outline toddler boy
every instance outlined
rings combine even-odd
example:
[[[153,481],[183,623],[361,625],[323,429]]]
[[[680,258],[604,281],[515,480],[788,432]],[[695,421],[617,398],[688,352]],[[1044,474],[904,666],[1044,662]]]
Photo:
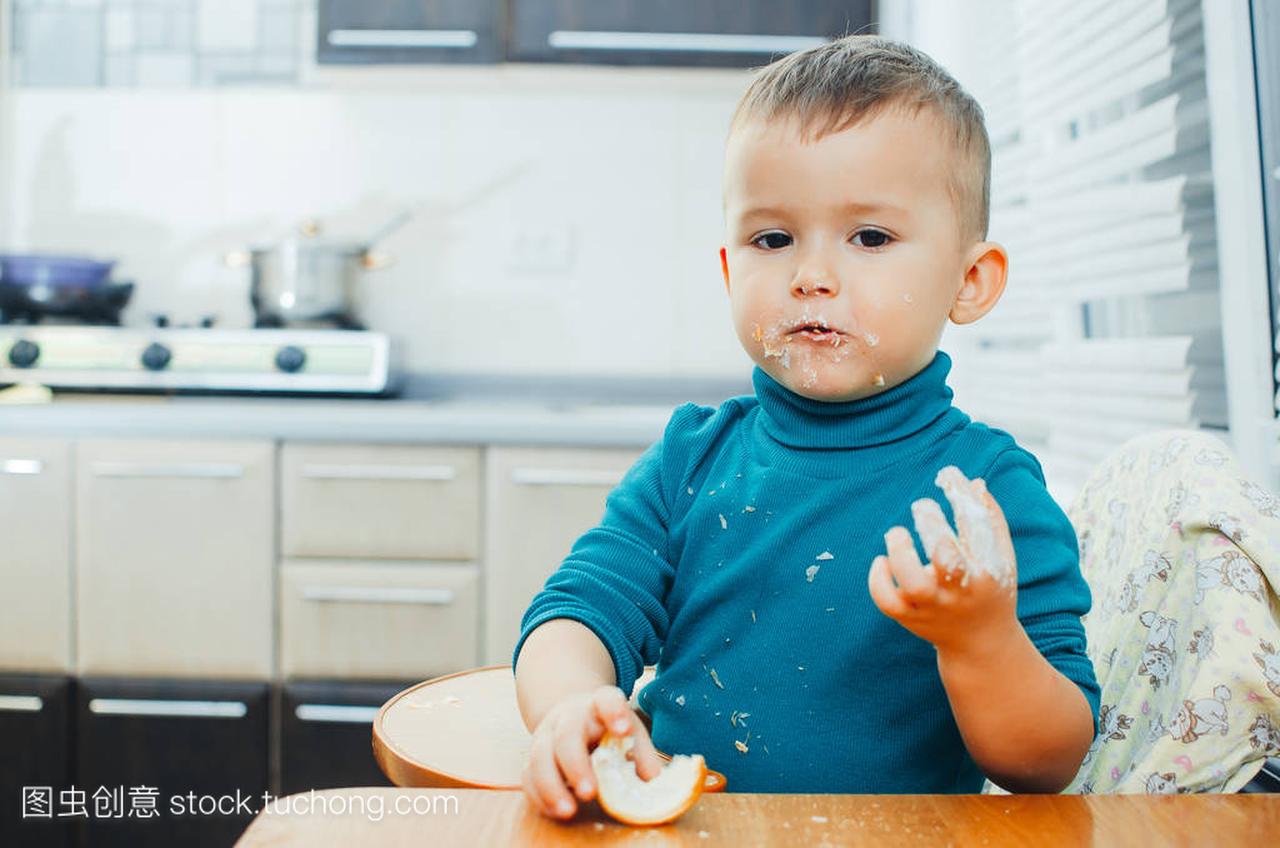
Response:
[[[1039,462],[1004,432],[975,422],[950,403],[949,357],[937,348],[945,322],[976,322],[997,303],[1006,282],[1007,254],[987,240],[990,152],[980,107],[944,70],[914,48],[870,36],[852,36],[781,59],[759,72],[741,100],[730,127],[724,182],[726,241],[719,254],[736,333],[753,362],[754,395],[729,399],[717,409],[690,404],[676,408],[663,434],[608,496],[602,523],[582,536],[527,610],[513,658],[520,708],[534,737],[524,790],[545,814],[564,818],[595,792],[587,753],[605,730],[634,734],[637,771],[647,780],[661,767],[654,751],[702,754],[735,792],[978,792],[985,776],[1011,791],[1060,791],[1073,778],[1093,738],[1099,694],[1080,619],[1091,607],[1071,524],[1046,491]],[[637,697],[651,728],[629,709],[625,697],[645,665],[657,663],[657,676]]]

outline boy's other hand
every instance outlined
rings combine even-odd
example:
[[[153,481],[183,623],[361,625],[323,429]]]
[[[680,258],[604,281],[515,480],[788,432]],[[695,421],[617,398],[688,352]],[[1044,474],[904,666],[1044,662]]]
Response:
[[[922,566],[908,529],[895,525],[885,535],[887,554],[875,557],[868,576],[869,591],[880,610],[916,635],[933,643],[941,651],[964,651],[987,644],[1016,625],[1016,562],[1011,538],[1004,514],[980,478],[969,482],[957,469],[947,468],[938,476],[960,528],[957,539],[936,501],[924,498],[912,504],[913,519],[930,563]]]
[[[572,817],[576,811],[575,793],[579,801],[587,801],[595,796],[596,784],[589,754],[607,731],[615,736],[634,735],[635,742],[632,754],[638,775],[644,780],[650,780],[662,771],[663,763],[652,743],[647,730],[618,686],[602,686],[595,690],[569,696],[552,707],[534,730],[529,758],[522,775],[523,790],[535,808],[549,817],[564,819]]]

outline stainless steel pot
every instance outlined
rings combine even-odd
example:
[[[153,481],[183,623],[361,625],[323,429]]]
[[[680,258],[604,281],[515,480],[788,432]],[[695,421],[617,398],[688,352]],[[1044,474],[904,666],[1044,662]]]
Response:
[[[250,297],[257,326],[281,326],[319,320],[331,321],[341,326],[357,327],[356,290],[363,271],[387,267],[393,261],[388,254],[374,251],[371,245],[408,220],[410,213],[403,213],[366,243],[328,240],[320,237],[320,225],[315,220],[305,221],[297,233],[272,245],[229,253],[225,258],[229,265],[251,267]]]

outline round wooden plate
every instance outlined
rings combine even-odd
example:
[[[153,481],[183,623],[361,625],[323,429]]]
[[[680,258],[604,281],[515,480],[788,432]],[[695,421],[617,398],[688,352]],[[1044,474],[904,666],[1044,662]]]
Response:
[[[381,707],[373,723],[373,750],[376,761],[391,782],[400,787],[452,787],[521,790],[521,776],[529,751],[531,738],[520,715],[511,665],[498,665],[467,670],[425,681],[398,693]],[[725,789],[725,776],[708,768],[705,792],[717,792]],[[648,681],[642,676],[636,691]]]

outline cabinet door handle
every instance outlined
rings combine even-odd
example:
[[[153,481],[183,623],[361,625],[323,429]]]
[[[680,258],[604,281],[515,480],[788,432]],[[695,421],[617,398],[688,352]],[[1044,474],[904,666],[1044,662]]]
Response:
[[[828,39],[820,37],[737,34],[664,33],[558,30],[548,34],[548,46],[561,50],[652,51],[760,53],[787,53],[827,43]]]
[[[43,700],[38,696],[16,695],[0,695],[0,712],[40,712],[43,707]]]
[[[464,49],[474,47],[479,39],[475,30],[418,29],[334,29],[326,34],[329,45],[336,47],[397,48],[435,48]]]
[[[235,701],[176,700],[95,698],[89,702],[90,712],[100,715],[176,717],[211,718],[243,718],[247,713],[247,704]]]
[[[91,472],[95,477],[112,478],[135,478],[236,479],[244,476],[245,465],[230,463],[144,463],[103,461],[91,463]]]
[[[453,590],[445,588],[412,588],[345,586],[304,586],[301,591],[302,600],[322,602],[341,602],[446,605],[453,602],[455,595]]]
[[[385,465],[325,465],[314,464],[302,466],[301,476],[308,479],[327,480],[404,481],[448,481],[457,478],[457,469],[452,465],[389,466]]]
[[[11,475],[39,475],[43,472],[44,466],[43,461],[36,459],[23,459],[16,458],[12,459],[0,460],[0,474]]]
[[[624,471],[600,469],[544,468],[526,467],[512,469],[511,480],[515,485],[538,486],[554,485],[577,486],[616,486],[624,475]]]
[[[317,704],[299,704],[295,710],[295,715],[300,721],[321,722],[331,722],[365,724],[371,724],[377,716],[380,707],[372,706]]]

